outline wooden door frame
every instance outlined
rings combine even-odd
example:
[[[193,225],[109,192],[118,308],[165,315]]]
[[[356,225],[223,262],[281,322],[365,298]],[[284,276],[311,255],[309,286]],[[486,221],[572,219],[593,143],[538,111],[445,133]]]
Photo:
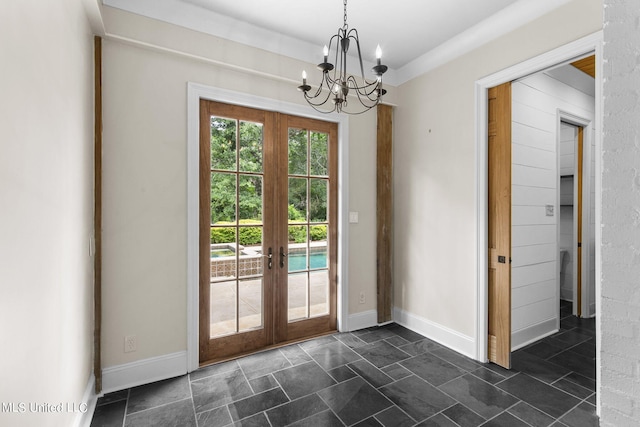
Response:
[[[582,192],[581,233],[582,237],[581,266],[581,271],[577,271],[578,263],[574,263],[574,279],[578,278],[579,273],[582,279],[582,288],[580,291],[577,280],[572,283],[573,295],[579,295],[578,303],[573,304],[573,314],[577,316],[581,313],[589,313],[589,306],[588,297],[590,285],[585,286],[585,280],[589,278],[588,271],[589,261],[591,249],[587,243],[597,231],[589,229],[590,225],[590,209],[584,209],[591,205],[591,193],[589,185],[583,185]],[[594,136],[593,127],[594,123],[589,119],[582,116],[578,113],[574,113],[564,110],[559,109],[557,112],[558,145],[559,147],[559,130],[562,122],[582,129],[583,149],[582,167],[583,179],[586,176],[588,180],[592,172],[591,167],[592,160],[588,142],[593,140]],[[574,227],[578,227],[577,213],[574,213]],[[578,170],[578,156],[576,150],[576,158],[575,162],[576,174]],[[557,299],[560,300],[560,288],[558,283],[558,288]],[[578,198],[578,193],[574,189],[574,198]],[[574,245],[574,254],[578,253],[576,245]],[[560,265],[557,266],[557,274],[559,277]],[[557,206],[560,206],[559,198],[558,194]],[[576,229],[573,237],[577,237]],[[558,242],[560,232],[558,227]],[[558,189],[560,184],[558,176]],[[577,188],[577,179],[575,184]],[[596,138],[598,134],[596,131]]]
[[[330,114],[317,113],[306,105],[300,105],[204,85],[198,83],[188,82],[187,87],[187,221],[187,270],[186,274],[187,288],[187,335],[186,370],[191,373],[199,367],[199,252],[199,130],[199,111],[200,99],[205,99],[298,116],[333,122],[338,124],[338,178],[339,182],[338,197],[338,265],[337,326],[339,331],[348,331],[348,272],[346,260],[342,255],[348,252],[349,229],[348,214],[349,210],[348,199],[349,177],[348,173],[349,155],[348,145],[349,129],[349,120],[347,116],[334,113]]]
[[[487,362],[488,336],[488,274],[486,266],[488,265],[488,218],[487,209],[488,181],[487,177],[488,169],[487,149],[488,89],[495,86],[527,76],[563,63],[568,63],[578,57],[596,53],[596,70],[602,69],[602,47],[603,39],[602,30],[592,34],[478,80],[475,83],[476,117],[476,215],[477,221],[476,256],[476,329],[475,333],[476,347],[475,359],[482,362]],[[596,130],[601,128],[603,114],[602,97],[602,73],[597,73],[595,79],[596,92],[595,119]],[[596,154],[596,223],[600,223],[601,213],[601,184],[599,172],[601,168],[599,156]],[[600,230],[596,229],[596,295],[600,295],[600,256],[598,248],[601,240]],[[595,132],[596,153],[601,152],[602,146],[601,132]],[[600,299],[596,297],[596,312],[600,312]],[[599,337],[596,342],[598,352],[600,347]],[[597,363],[598,377],[600,368]]]

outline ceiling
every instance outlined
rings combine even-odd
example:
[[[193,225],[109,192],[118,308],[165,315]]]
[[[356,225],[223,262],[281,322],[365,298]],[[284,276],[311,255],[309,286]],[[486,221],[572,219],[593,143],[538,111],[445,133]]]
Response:
[[[356,28],[359,34],[362,52],[367,68],[374,62],[376,45],[380,43],[383,53],[383,63],[391,68],[385,78],[390,83],[399,84],[491,40],[564,4],[567,0],[350,0],[347,9],[347,22],[350,28]],[[322,48],[343,24],[343,2],[338,0],[102,0],[103,4],[224,38],[316,64],[321,60]]]

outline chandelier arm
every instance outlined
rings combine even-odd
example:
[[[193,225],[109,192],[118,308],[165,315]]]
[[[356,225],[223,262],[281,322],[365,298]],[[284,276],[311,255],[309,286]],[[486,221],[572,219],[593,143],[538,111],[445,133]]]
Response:
[[[380,83],[377,81],[373,82],[365,81],[365,85],[359,87],[356,80],[354,76],[349,76],[349,80],[352,84],[350,87],[356,91],[357,93],[367,97],[372,100],[375,100],[369,96],[376,92]]]
[[[309,104],[314,110],[324,114],[330,114],[336,111],[336,109],[337,109],[335,105],[334,106],[332,109],[328,110],[324,110],[317,107],[318,106],[310,103]]]
[[[373,100],[367,97],[368,98],[363,99],[359,93],[357,93],[358,100],[359,100],[361,105],[366,108],[365,112],[366,111],[376,106],[380,103],[380,98]],[[366,100],[371,101],[371,103],[367,103],[365,102]]]
[[[342,38],[341,33],[342,29],[338,29],[338,32],[331,37],[329,44],[329,52],[331,52],[331,45],[335,43],[335,50],[334,67],[332,71],[333,77],[331,80],[334,82],[339,78],[338,73],[341,69],[341,65],[340,60],[341,60],[340,53],[340,41]],[[328,89],[331,90],[331,87]]]
[[[342,110],[346,113],[352,115],[359,115],[365,113],[375,107],[378,103],[372,105],[368,105],[360,103],[362,104],[360,104],[364,109],[361,111],[350,111]]]
[[[358,35],[357,30],[354,28],[349,31],[349,36],[347,37],[354,39],[356,43],[357,50],[362,79],[366,81],[364,74],[364,71],[362,58]],[[350,34],[355,33],[355,36],[354,36]]]
[[[367,100],[375,103],[374,105],[378,103],[380,98],[381,97],[371,98],[369,95],[375,91],[375,89],[370,92],[364,92],[360,90],[355,91],[356,95],[362,104],[365,105],[363,101],[363,100]],[[363,89],[365,88],[360,88]]]
[[[322,102],[316,104],[312,101],[321,96],[325,82],[325,81],[329,81],[328,73],[323,73],[323,79],[320,84],[315,94],[311,96],[305,93],[305,97],[308,103],[312,105],[321,105],[327,102],[332,92],[328,90],[326,95],[322,101]]]
[[[377,100],[380,96],[380,90],[382,89],[382,85],[380,84],[372,84],[374,83],[362,88],[362,90],[360,90],[356,91],[356,92],[365,96],[373,101],[373,100]],[[369,87],[372,89],[367,92],[366,89],[370,88]],[[374,97],[373,98],[370,96],[374,95]]]
[[[314,102],[312,101],[320,95],[321,94],[315,95],[317,96],[311,97],[305,94],[305,97],[309,105],[315,106],[319,106],[323,105],[328,101],[330,96],[331,96],[331,92],[328,92],[325,97],[320,101]]]

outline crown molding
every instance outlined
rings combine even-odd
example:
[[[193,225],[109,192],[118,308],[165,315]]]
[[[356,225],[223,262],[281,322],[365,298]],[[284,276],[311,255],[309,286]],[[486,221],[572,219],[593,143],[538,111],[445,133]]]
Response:
[[[313,64],[319,60],[318,46],[220,14],[184,0],[101,0],[104,5],[180,26],[221,38],[226,39]],[[448,62],[516,29],[565,4],[571,0],[520,0],[398,69],[389,69],[384,78],[385,84],[397,86]],[[364,63],[365,69],[373,67],[374,63]],[[347,71],[358,74],[359,70],[354,68]],[[351,65],[357,65],[352,60]]]
[[[402,84],[461,56],[524,25],[569,2],[571,0],[520,0],[470,28],[464,32],[422,55],[396,71],[397,85]]]

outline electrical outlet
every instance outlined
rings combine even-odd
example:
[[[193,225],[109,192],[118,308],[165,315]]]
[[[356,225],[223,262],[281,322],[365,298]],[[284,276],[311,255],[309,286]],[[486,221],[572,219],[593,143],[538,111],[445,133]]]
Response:
[[[360,304],[364,304],[365,302],[365,294],[364,292],[360,292],[359,297],[359,302]]]
[[[128,335],[130,336],[125,336],[124,341],[124,351],[125,353],[134,352],[137,350],[137,339],[136,335]]]

